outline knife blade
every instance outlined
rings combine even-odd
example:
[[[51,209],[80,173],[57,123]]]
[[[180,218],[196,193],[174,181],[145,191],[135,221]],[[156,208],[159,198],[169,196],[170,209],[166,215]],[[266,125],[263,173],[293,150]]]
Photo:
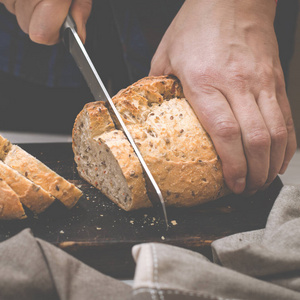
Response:
[[[113,102],[92,62],[86,50],[77,33],[75,23],[69,13],[62,27],[62,31],[61,33],[62,39],[66,47],[71,54],[88,85],[92,94],[96,101],[103,101],[108,102],[115,117],[135,152],[141,164],[143,171],[146,184],[146,187],[150,201],[154,207],[160,207],[163,213],[165,222],[168,230],[168,219],[164,200],[161,191],[151,173],[132,137]]]

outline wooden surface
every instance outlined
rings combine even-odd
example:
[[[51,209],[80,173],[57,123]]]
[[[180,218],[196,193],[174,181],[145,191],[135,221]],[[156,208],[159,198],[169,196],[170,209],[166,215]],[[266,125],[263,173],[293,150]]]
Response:
[[[120,209],[97,190],[78,177],[73,159],[73,155],[70,142],[53,144],[21,144],[20,146],[43,162],[58,173],[81,188],[85,195],[73,209],[67,210],[60,203],[56,202],[43,214],[38,217],[32,215],[28,211],[28,219],[20,221],[0,221],[0,241],[5,240],[26,228],[31,228],[35,236],[43,239],[57,246],[103,273],[118,278],[132,278],[135,266],[131,254],[132,246],[139,243],[152,242],[166,243],[194,250],[211,258],[210,243],[215,240],[239,232],[263,228],[270,210],[282,186],[281,180],[277,178],[267,191],[248,198],[244,198],[240,196],[228,196],[211,203],[187,209],[179,209],[171,208],[167,209],[170,226],[170,230],[166,231],[162,215],[158,211],[151,209],[129,212],[125,212]]]

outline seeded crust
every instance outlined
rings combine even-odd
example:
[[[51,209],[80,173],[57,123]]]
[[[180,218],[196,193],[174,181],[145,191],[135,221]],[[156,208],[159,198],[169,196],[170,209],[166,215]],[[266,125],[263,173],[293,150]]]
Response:
[[[3,160],[4,163],[14,169],[37,185],[41,187],[51,194],[54,197],[61,201],[67,208],[71,208],[75,205],[82,195],[82,192],[74,185],[69,182],[49,168],[44,164],[21,148],[16,145],[11,145],[10,151],[6,155]]]
[[[120,92],[112,99],[135,141],[154,178],[161,190],[167,206],[192,206],[217,199],[230,192],[224,182],[221,163],[210,138],[200,123],[184,96],[180,82],[174,76],[161,76],[157,77],[147,77],[142,79]],[[116,129],[103,103],[99,102],[94,102],[86,105],[75,121],[73,132],[73,148],[79,173],[86,180],[103,191],[101,187],[91,182],[97,177],[100,181],[104,178],[101,172],[95,173],[90,177],[84,175],[82,171],[89,172],[91,163],[97,164],[97,159],[88,159],[88,164],[78,163],[84,156],[83,149],[91,142],[104,142],[111,156],[107,159],[118,162],[118,167],[110,170],[112,179],[115,173],[123,173],[123,186],[127,186],[131,192],[126,200],[112,197],[112,189],[120,188],[117,183],[108,188],[110,191],[103,192],[113,201],[126,210],[150,206],[149,201],[145,192],[145,185],[142,179],[142,170],[131,147],[120,130]],[[135,194],[142,189],[141,195]],[[88,156],[93,157],[94,150]]]
[[[5,179],[5,181],[12,189],[18,196],[22,204],[23,204],[28,208],[35,213],[39,213],[43,212],[47,208],[55,201],[54,197],[39,186],[38,186],[16,171],[7,165],[0,161],[0,177]]]
[[[6,220],[11,219],[22,219],[26,218],[26,215],[22,205],[18,196],[5,181],[1,178],[0,179],[0,219]]]

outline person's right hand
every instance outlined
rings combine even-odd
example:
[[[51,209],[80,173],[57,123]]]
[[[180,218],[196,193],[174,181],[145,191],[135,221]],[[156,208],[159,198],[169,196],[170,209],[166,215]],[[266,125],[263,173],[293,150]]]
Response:
[[[9,12],[15,14],[19,25],[22,30],[27,33],[32,41],[40,44],[51,45],[56,44],[60,38],[60,29],[69,11],[69,10],[76,24],[78,34],[83,42],[85,42],[86,34],[86,23],[90,14],[92,6],[92,0],[15,0],[0,0],[0,3],[3,3]]]

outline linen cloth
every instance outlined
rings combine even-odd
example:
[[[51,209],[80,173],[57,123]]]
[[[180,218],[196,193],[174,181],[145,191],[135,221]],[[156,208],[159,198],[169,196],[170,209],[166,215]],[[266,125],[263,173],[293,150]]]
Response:
[[[223,300],[230,299],[300,299],[300,186],[284,186],[276,200],[268,218],[266,228],[254,231],[236,234],[213,242],[212,247],[214,263],[196,252],[164,244],[152,243],[136,245],[133,249],[133,256],[136,262],[136,268],[133,287],[115,279],[104,275],[85,265],[61,250],[46,242],[33,237],[29,229],[0,244],[0,299],[22,299],[26,300],[45,299],[73,300],[82,299],[132,299],[136,300],[203,299]]]

